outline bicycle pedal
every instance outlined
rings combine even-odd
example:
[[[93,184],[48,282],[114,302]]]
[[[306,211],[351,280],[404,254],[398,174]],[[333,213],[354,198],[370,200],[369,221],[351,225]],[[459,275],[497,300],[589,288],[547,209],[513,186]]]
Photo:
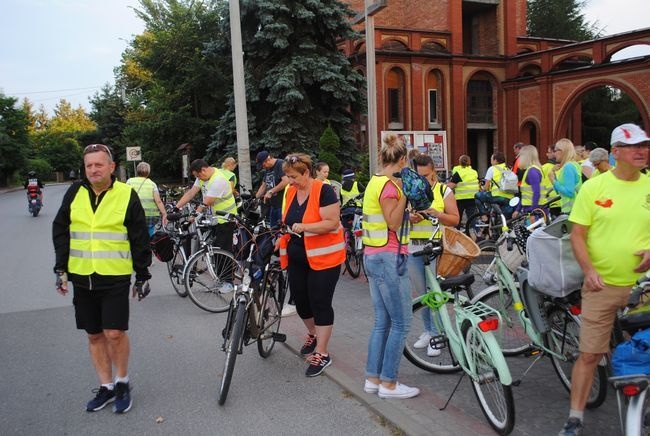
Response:
[[[530,357],[539,355],[543,353],[543,351],[542,350],[538,348],[534,348],[525,352],[524,355],[526,357]]]
[[[277,342],[285,342],[286,340],[286,334],[278,333],[272,333],[272,339]]]
[[[429,345],[434,349],[439,350],[446,348],[448,343],[448,338],[444,335],[437,335],[431,337]]]

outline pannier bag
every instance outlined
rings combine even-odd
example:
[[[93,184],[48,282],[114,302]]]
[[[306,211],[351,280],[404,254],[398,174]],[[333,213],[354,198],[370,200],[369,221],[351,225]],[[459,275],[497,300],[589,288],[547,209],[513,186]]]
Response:
[[[581,288],[584,277],[582,270],[576,260],[572,250],[569,233],[569,223],[567,217],[563,216],[544,229],[538,227],[528,238],[526,252],[529,264],[528,278],[530,285],[540,292],[553,297],[563,297]]]
[[[631,339],[618,345],[615,349],[612,356],[612,363],[613,371],[615,376],[621,376],[641,374],[650,374],[650,329],[645,329],[634,334]]]
[[[160,261],[164,262],[168,262],[172,260],[173,256],[174,243],[167,232],[161,231],[156,231],[153,235],[150,240],[150,247],[153,253]]]

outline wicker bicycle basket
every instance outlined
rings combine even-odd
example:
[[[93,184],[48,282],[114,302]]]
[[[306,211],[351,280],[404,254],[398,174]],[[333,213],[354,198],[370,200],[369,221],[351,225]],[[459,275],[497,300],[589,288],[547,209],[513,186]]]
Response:
[[[480,249],[476,243],[462,232],[450,227],[444,226],[442,233],[442,237],[443,251],[437,262],[437,271],[439,276],[446,277],[454,276],[459,274],[468,267],[472,260],[480,254]]]

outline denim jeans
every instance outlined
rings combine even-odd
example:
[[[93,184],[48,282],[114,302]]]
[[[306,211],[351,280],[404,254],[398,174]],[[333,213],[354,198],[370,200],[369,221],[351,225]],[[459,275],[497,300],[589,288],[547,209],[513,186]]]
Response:
[[[411,288],[416,296],[424,295],[427,291],[426,286],[424,256],[415,257],[410,253],[408,261],[408,269]],[[438,331],[435,325],[432,321],[430,310],[422,310],[421,312],[423,324],[423,330],[434,336],[438,334]],[[436,270],[435,261],[432,261],[428,268],[431,268],[434,275],[436,274]]]
[[[383,381],[396,381],[406,337],[409,331],[412,319],[412,312],[411,295],[408,274],[398,275],[396,271],[397,253],[385,252],[364,256],[364,266],[369,281],[371,298],[373,304],[375,319],[375,323],[369,339],[366,372],[366,377],[378,377]]]

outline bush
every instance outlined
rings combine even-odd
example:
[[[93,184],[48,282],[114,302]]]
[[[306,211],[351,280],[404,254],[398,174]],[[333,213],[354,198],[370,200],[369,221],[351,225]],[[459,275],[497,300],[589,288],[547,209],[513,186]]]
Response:
[[[53,170],[52,166],[44,159],[27,159],[26,166],[20,171],[20,175],[23,180],[27,178],[28,171],[35,171],[38,178],[42,180],[46,180],[50,178],[52,174]]]

